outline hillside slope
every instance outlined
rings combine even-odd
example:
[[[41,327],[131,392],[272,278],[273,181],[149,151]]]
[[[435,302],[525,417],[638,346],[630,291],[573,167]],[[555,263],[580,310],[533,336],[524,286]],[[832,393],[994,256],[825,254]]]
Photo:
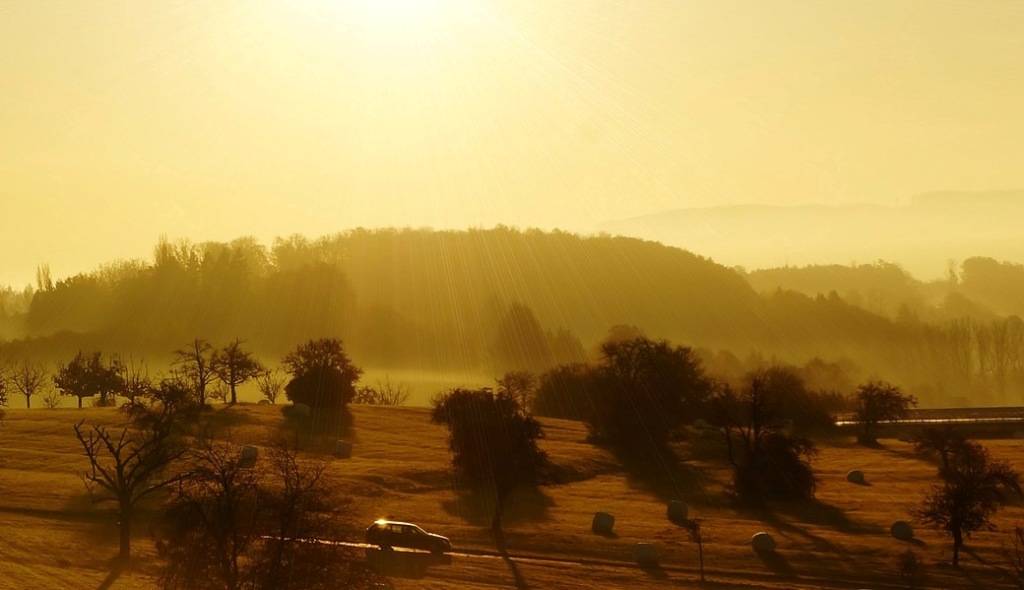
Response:
[[[696,585],[696,549],[681,529],[664,518],[666,498],[681,498],[690,505],[691,516],[702,518],[710,540],[705,548],[707,573],[711,586],[734,588],[901,588],[892,563],[895,555],[910,548],[923,557],[931,575],[926,588],[1012,588],[1001,571],[1000,545],[1009,541],[1005,532],[1024,517],[1024,508],[1012,505],[997,516],[998,531],[973,536],[959,572],[943,564],[949,560],[949,541],[921,528],[914,543],[896,542],[887,531],[893,521],[907,518],[906,510],[935,480],[935,466],[910,456],[908,444],[886,439],[880,449],[863,449],[844,440],[823,444],[816,466],[822,479],[816,502],[796,505],[777,504],[769,511],[737,511],[722,492],[728,478],[715,440],[697,436],[677,449],[686,460],[674,480],[642,476],[622,466],[612,455],[585,442],[585,429],[576,422],[544,420],[548,436],[542,447],[570,475],[563,484],[543,486],[538,494],[518,492],[508,507],[506,526],[514,568],[494,556],[492,539],[487,531],[489,502],[460,487],[449,472],[444,429],[429,423],[426,409],[353,407],[354,413],[354,454],[351,460],[334,460],[324,455],[304,455],[311,460],[327,460],[330,487],[350,502],[340,504],[338,516],[352,523],[352,541],[361,541],[360,529],[378,517],[409,519],[453,539],[456,555],[439,561],[406,556],[389,568],[396,589],[525,587],[563,589],[591,587],[663,588]],[[111,517],[90,504],[77,474],[86,466],[70,428],[77,420],[116,424],[122,419],[115,409],[11,411],[0,434],[0,558],[3,588],[110,588],[117,590],[151,588],[156,570],[155,557],[144,527],[137,527],[135,565],[119,577],[109,576],[108,563],[118,548]],[[217,436],[239,444],[265,444],[280,434],[281,418],[277,408],[246,405],[219,409],[207,419],[220,426]],[[631,562],[635,542],[657,543],[660,568],[641,569]],[[762,559],[748,547],[751,534],[763,530],[771,532],[780,544],[776,555]],[[1024,469],[1019,441],[986,441],[995,454]],[[604,537],[590,533],[591,516],[598,510],[616,514],[615,535]],[[844,474],[853,467],[866,472],[870,486],[847,484]]]

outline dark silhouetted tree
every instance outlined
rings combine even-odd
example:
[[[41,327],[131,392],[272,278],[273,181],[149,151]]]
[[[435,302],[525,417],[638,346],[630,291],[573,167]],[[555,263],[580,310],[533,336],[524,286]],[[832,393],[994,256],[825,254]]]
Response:
[[[272,404],[275,404],[277,399],[284,390],[286,379],[283,373],[279,370],[265,370],[256,377],[257,386],[261,394],[268,401]]]
[[[45,368],[41,365],[26,359],[19,363],[15,363],[10,369],[7,379],[12,389],[25,396],[26,402],[26,407],[31,407],[31,398],[42,390],[49,376]]]
[[[101,425],[83,429],[84,420],[75,425],[74,431],[90,463],[90,469],[84,473],[83,479],[95,502],[112,502],[116,503],[120,536],[119,549],[119,559],[128,560],[131,554],[131,534],[136,506],[140,500],[171,484],[177,476],[164,477],[164,473],[170,463],[180,455],[180,448],[174,442],[168,429],[162,428],[139,431],[124,429],[113,431]]]
[[[214,348],[208,341],[196,338],[186,346],[173,351],[175,356],[173,363],[178,369],[183,377],[187,379],[194,389],[194,393],[200,405],[207,405],[207,387],[218,377],[213,367]]]
[[[264,531],[259,527],[263,500],[260,488],[262,471],[242,467],[238,460],[238,449],[232,445],[216,443],[203,438],[186,454],[187,470],[173,489],[170,503],[157,536],[157,550],[166,563],[160,586],[169,589],[223,589],[236,590],[251,585],[250,575],[245,566],[248,557]]]
[[[497,333],[490,350],[493,367],[500,371],[539,371],[554,366],[554,354],[549,336],[543,328],[530,307],[519,303],[512,304],[499,324]]]
[[[364,386],[357,389],[353,403],[369,405],[398,406],[406,404],[411,394],[407,385],[399,384],[393,384],[387,376],[383,382],[379,381],[373,386]]]
[[[500,547],[504,546],[501,526],[503,509],[508,495],[518,486],[536,485],[547,462],[546,454],[538,448],[538,442],[544,435],[541,425],[521,407],[517,400],[505,393],[495,393],[487,388],[477,390],[455,389],[436,398],[433,403],[432,422],[447,426],[449,433],[448,443],[452,456],[452,464],[459,474],[480,486],[491,488],[495,495],[495,511],[491,525]]]
[[[594,400],[602,382],[597,368],[581,363],[557,366],[539,377],[532,409],[536,415],[549,417],[578,420],[594,413]]]
[[[915,453],[927,457],[933,457],[939,461],[941,477],[951,468],[951,462],[960,454],[971,451],[971,446],[962,433],[953,426],[946,425],[944,426],[924,428],[914,440]]]
[[[695,353],[689,347],[673,346],[664,340],[654,341],[642,338],[608,341],[601,345],[602,358],[598,367],[599,381],[591,403],[584,418],[592,437],[621,447],[634,449],[640,445],[662,449],[667,443],[672,432],[683,423],[686,418],[699,415],[711,391],[711,386]]]
[[[119,360],[116,365],[119,369],[122,386],[118,393],[126,399],[126,404],[130,405],[140,398],[147,395],[154,386],[148,374],[148,369],[143,365],[137,365],[133,360],[129,359],[128,361]]]
[[[162,379],[158,385],[148,387],[144,392],[125,403],[121,408],[129,417],[137,429],[165,433],[169,436],[178,436],[188,433],[196,423],[201,407],[195,397],[194,392],[190,384],[172,376]]]
[[[243,342],[239,339],[238,339],[214,353],[211,360],[211,366],[218,379],[230,389],[230,404],[237,404],[236,387],[258,376],[264,369],[260,363],[247,351],[243,350],[241,346]]]
[[[706,581],[704,571],[704,557],[703,550],[705,542],[709,540],[708,536],[703,527],[703,521],[699,518],[694,518],[686,521],[683,525],[690,541],[696,544],[698,549],[700,579],[702,582]]]
[[[805,499],[813,496],[817,481],[810,463],[816,451],[812,441],[786,431],[786,420],[780,412],[779,400],[788,394],[791,383],[779,368],[758,369],[747,375],[742,389],[737,393],[725,386],[712,399],[710,419],[722,432],[726,446],[727,458],[734,470],[734,490],[741,501],[747,504],[759,504],[769,499]]]
[[[517,400],[525,411],[532,411],[533,407],[533,400],[536,393],[537,383],[537,379],[534,374],[527,371],[512,371],[504,374],[503,376],[496,380],[498,392],[507,394]]]
[[[992,516],[1010,495],[1021,496],[1020,475],[1005,461],[993,459],[987,449],[975,442],[967,441],[961,446],[959,451],[951,455],[949,468],[942,474],[943,482],[932,487],[920,506],[911,509],[912,515],[922,523],[930,524],[953,539],[953,566],[958,567],[959,553],[964,543],[964,538],[979,530],[993,530]]]
[[[2,422],[6,414],[4,408],[8,405],[7,388],[7,375],[0,369],[0,422]]]
[[[904,394],[900,388],[883,381],[872,381],[859,386],[855,396],[856,410],[855,415],[861,427],[861,432],[858,439],[861,444],[870,445],[877,445],[877,427],[880,422],[900,419],[907,417],[910,406],[916,406],[917,402],[915,396]]]
[[[282,361],[292,378],[285,388],[286,395],[292,402],[306,404],[318,412],[336,413],[342,411],[354,397],[356,392],[355,385],[363,371],[353,364],[345,351],[341,340],[332,337],[308,341],[286,356]]]
[[[1018,523],[1011,534],[1011,542],[1009,546],[1003,546],[1003,551],[1006,562],[1016,576],[1019,584],[1024,581],[1024,528]]]
[[[57,373],[53,378],[55,385],[64,395],[78,397],[78,407],[82,408],[82,398],[100,396],[95,405],[106,406],[112,404],[114,396],[122,391],[124,387],[121,364],[116,358],[105,364],[99,351],[85,356],[81,351],[67,364],[59,367]]]
[[[243,467],[238,460],[238,449],[231,445],[201,439],[186,457],[188,468],[172,491],[172,498],[157,528],[157,549],[165,564],[160,580],[160,587],[169,590],[328,590],[336,588],[361,588],[377,578],[355,555],[353,550],[339,545],[295,541],[301,539],[341,537],[336,507],[323,480],[323,466],[302,461],[295,452],[282,445],[271,445],[266,450],[266,459],[254,468]]]

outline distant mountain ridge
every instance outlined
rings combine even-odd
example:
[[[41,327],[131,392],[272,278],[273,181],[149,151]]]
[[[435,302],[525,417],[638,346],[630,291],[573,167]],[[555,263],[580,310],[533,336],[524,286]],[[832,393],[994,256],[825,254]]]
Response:
[[[918,278],[927,280],[943,276],[949,259],[961,260],[973,256],[989,256],[997,259],[1024,260],[1024,190],[973,192],[951,191],[924,193],[914,197],[909,205],[895,206],[868,204],[774,206],[770,205],[729,205],[680,209],[608,222],[600,228],[606,232],[649,239],[703,254],[724,265],[757,268],[830,264],[869,263],[881,260],[899,264]]]

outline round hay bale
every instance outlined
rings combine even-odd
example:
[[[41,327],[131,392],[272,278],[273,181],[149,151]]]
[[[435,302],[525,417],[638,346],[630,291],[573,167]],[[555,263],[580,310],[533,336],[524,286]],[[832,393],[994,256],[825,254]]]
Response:
[[[769,533],[761,531],[753,535],[751,539],[751,545],[754,550],[759,553],[770,553],[775,551],[777,544],[773,537]]]
[[[238,463],[239,466],[249,468],[254,467],[257,461],[259,453],[258,447],[251,445],[246,445],[241,448]]]
[[[266,399],[262,399],[258,401],[258,405],[269,405],[272,403],[268,400]]]
[[[692,422],[692,427],[696,429],[702,430],[712,428],[712,425],[704,419],[698,419]]]
[[[593,518],[592,525],[592,531],[597,534],[608,535],[612,534],[615,521],[614,515],[604,512],[596,512]]]
[[[350,458],[352,454],[352,450],[353,446],[351,442],[344,440],[337,440],[335,446],[334,455],[339,458]]]
[[[907,521],[895,521],[890,528],[890,533],[894,538],[905,541],[911,541],[914,537],[914,532],[912,527]]]
[[[687,521],[688,517],[688,506],[683,501],[677,500],[673,500],[668,503],[667,510],[667,516],[670,521],[676,523],[681,523]]]
[[[633,552],[634,560],[639,564],[653,564],[657,563],[657,551],[656,546],[652,543],[636,543]]]
[[[912,442],[913,439],[910,433],[906,431],[900,431],[897,435],[898,441],[903,442]]]
[[[865,482],[865,476],[861,470],[854,469],[848,472],[846,476],[847,481],[854,484],[863,485]]]
[[[1024,431],[1020,430],[1018,430],[1013,432],[1012,437],[1013,439],[1018,440],[1024,440]]]

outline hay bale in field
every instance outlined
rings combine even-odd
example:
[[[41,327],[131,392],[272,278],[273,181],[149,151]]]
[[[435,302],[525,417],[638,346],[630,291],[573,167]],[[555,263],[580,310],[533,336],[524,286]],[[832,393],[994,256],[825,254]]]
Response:
[[[241,450],[238,461],[239,467],[250,468],[255,467],[259,454],[258,447],[251,445],[244,445]]]
[[[848,472],[846,476],[847,481],[854,484],[863,485],[865,482],[865,476],[861,470],[854,469]]]
[[[912,527],[907,521],[896,521],[891,525],[890,530],[891,535],[895,538],[904,541],[911,541],[914,537],[914,532]]]
[[[258,405],[269,405],[272,403],[268,400],[266,399],[262,399],[258,401]]]
[[[898,441],[903,442],[912,442],[913,438],[909,432],[905,431],[899,431],[897,435]]]
[[[713,428],[710,423],[703,419],[698,419],[692,422],[692,427],[699,430],[703,430]]]
[[[667,516],[670,521],[677,524],[686,522],[688,518],[688,506],[683,501],[677,500],[673,500],[668,503],[667,510]]]
[[[592,531],[597,534],[606,535],[612,535],[615,521],[614,515],[604,512],[596,512],[593,518],[592,525]]]
[[[638,564],[657,564],[657,551],[656,546],[652,543],[642,543],[644,542],[635,544],[633,553],[634,559]]]
[[[773,537],[769,533],[761,531],[753,535],[751,539],[751,547],[758,553],[770,553],[775,551],[777,544]]]
[[[351,442],[344,440],[338,440],[335,445],[334,452],[334,456],[340,458],[351,458],[353,446]]]

